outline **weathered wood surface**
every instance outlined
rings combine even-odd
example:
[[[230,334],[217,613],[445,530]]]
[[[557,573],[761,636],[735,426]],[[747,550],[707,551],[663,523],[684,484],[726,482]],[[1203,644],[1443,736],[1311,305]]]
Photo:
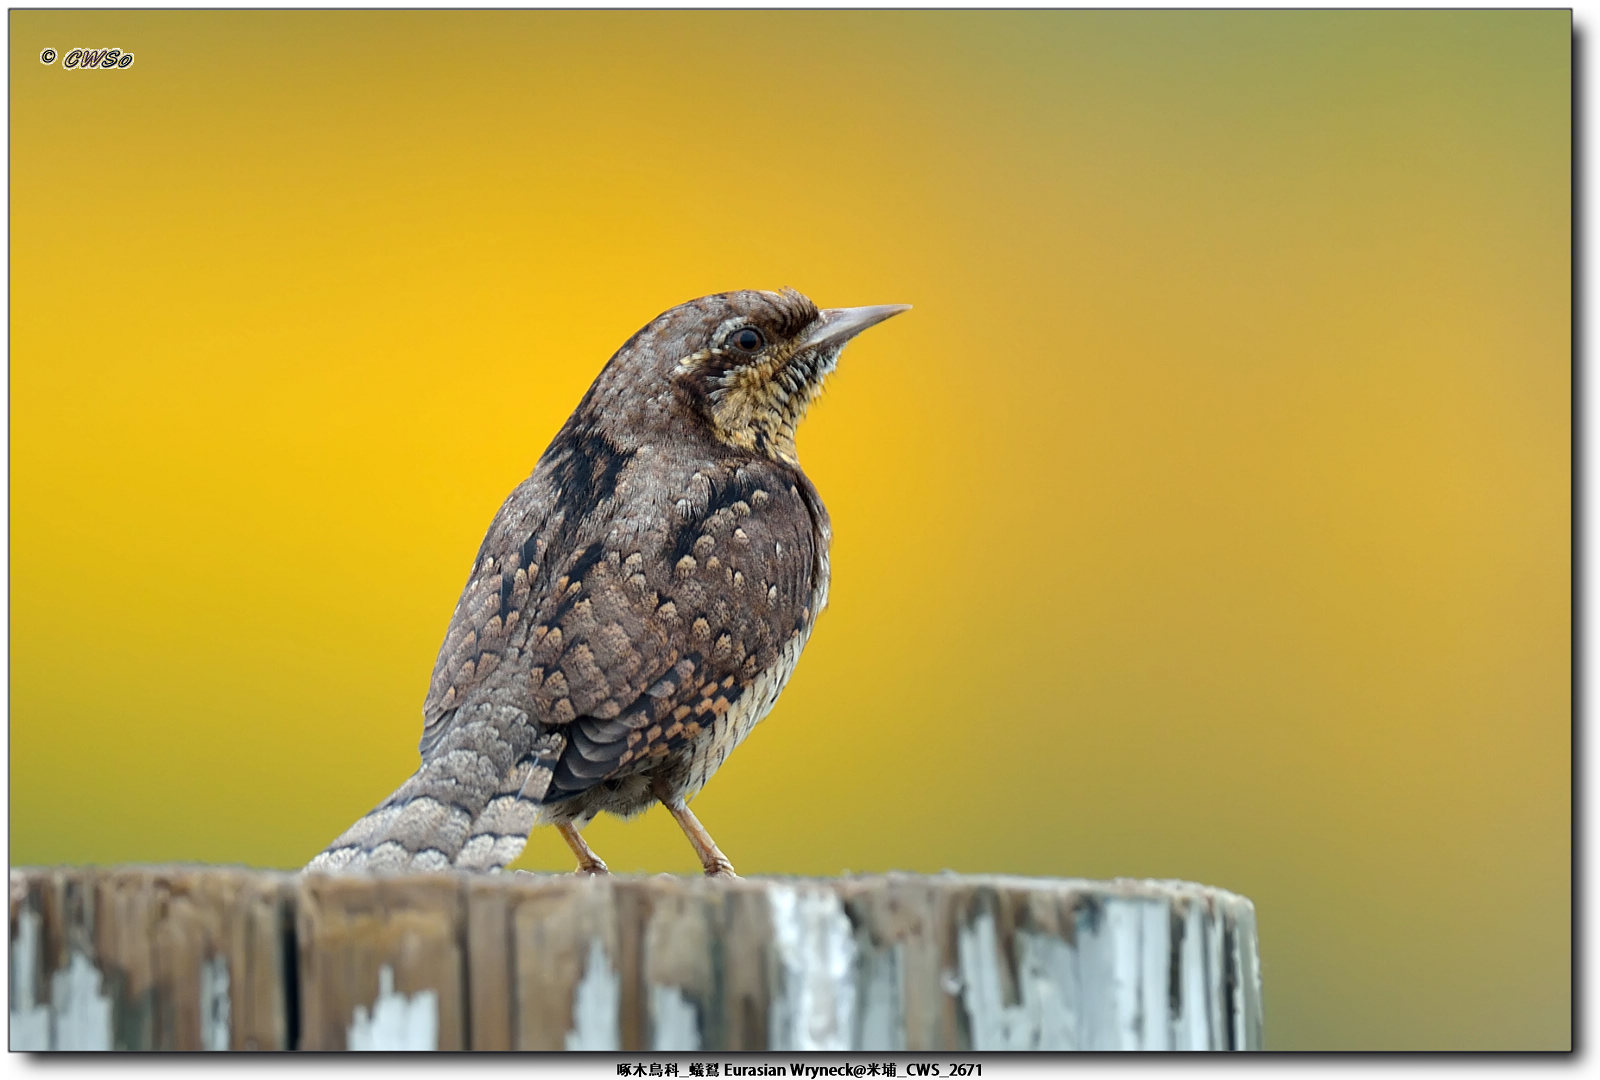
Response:
[[[522,874],[331,877],[202,867],[12,870],[10,1049],[507,1049],[666,1052],[761,1050],[1259,1049],[1262,1013],[1254,910],[1242,896],[1186,883],[899,875],[829,879],[587,878]]]

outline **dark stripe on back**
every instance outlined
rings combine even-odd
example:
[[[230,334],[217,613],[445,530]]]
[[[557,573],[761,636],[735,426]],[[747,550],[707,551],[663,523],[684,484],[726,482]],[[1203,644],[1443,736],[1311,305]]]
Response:
[[[563,515],[565,526],[573,526],[604,499],[612,497],[621,473],[633,456],[633,452],[618,449],[603,435],[593,432],[581,436],[565,431],[550,448],[564,455],[552,472],[552,477],[560,489],[552,510]]]

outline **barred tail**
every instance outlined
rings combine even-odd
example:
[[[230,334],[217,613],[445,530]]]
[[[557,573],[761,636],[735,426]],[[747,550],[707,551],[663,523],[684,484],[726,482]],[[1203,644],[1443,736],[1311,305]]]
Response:
[[[304,868],[309,872],[335,872],[355,870],[497,870],[518,856],[537,820],[544,785],[527,783],[539,764],[522,744],[534,741],[526,715],[519,710],[485,705],[474,708],[470,716],[459,716],[431,748],[419,770],[381,804],[350,827]]]

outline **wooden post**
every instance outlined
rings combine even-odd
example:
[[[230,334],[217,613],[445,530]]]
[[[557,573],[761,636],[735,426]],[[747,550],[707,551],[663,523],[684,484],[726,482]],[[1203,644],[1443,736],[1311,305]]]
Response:
[[[500,875],[316,876],[204,867],[13,870],[10,895],[11,1049],[370,1049],[599,1050],[649,1054],[752,1050],[962,1051],[1084,1049],[1253,1049],[1261,1047],[1261,993],[1253,906],[1242,896],[1182,882],[891,875],[824,880]]]

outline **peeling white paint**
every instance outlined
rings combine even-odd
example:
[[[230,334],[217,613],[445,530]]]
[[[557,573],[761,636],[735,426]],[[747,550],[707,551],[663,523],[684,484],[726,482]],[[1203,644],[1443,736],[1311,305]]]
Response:
[[[201,964],[199,976],[200,1037],[203,1049],[210,1051],[227,1051],[231,1045],[231,1003],[229,993],[229,973],[226,959],[221,956],[213,956]]]
[[[16,1052],[42,1051],[50,1049],[50,1008],[38,1000],[40,988],[37,981],[41,925],[42,920],[32,908],[23,907],[19,911],[17,936],[11,943],[10,1051]]]
[[[868,1051],[904,1051],[906,1020],[902,989],[903,981],[903,945],[896,943],[892,948],[866,951],[861,956],[861,1007],[859,1013],[859,1031],[853,1049]]]
[[[990,912],[981,912],[969,926],[958,928],[958,960],[962,974],[962,1001],[968,1016],[972,1049],[979,1051],[1004,1050],[1074,1050],[1077,1025],[1077,960],[1068,944],[1051,936],[1022,931],[1015,933],[1017,1002],[1005,1003],[1000,975],[1007,961],[1001,955],[995,921]]]
[[[575,992],[573,1006],[574,1027],[565,1036],[566,1050],[613,1051],[620,1050],[620,978],[611,966],[601,942],[597,939],[591,941],[584,972]]]
[[[1228,1044],[1228,1034],[1226,1028],[1227,1007],[1222,995],[1224,965],[1223,958],[1224,926],[1222,917],[1208,913],[1204,921],[1204,959],[1207,990],[1208,1029],[1211,1049],[1224,1049]]]
[[[1138,904],[1139,1003],[1136,1022],[1139,1048],[1147,1050],[1172,1050],[1170,1018],[1171,910],[1168,903],[1146,900]]]
[[[112,1003],[103,990],[100,972],[82,952],[73,951],[66,970],[54,972],[51,984],[52,1012],[52,1049],[77,1051],[110,1050],[112,1046]]]
[[[1076,1044],[1079,1049],[1099,1051],[1136,1048],[1133,1032],[1126,1029],[1122,1017],[1131,1017],[1135,1007],[1132,975],[1136,952],[1131,940],[1130,912],[1121,904],[1106,899],[1077,910],[1075,925],[1081,993],[1080,1027]]]
[[[773,925],[777,983],[769,1011],[769,1050],[845,1051],[850,1048],[856,1002],[854,975],[856,952],[852,926],[837,895],[829,891],[774,885],[769,888],[770,917]]]
[[[439,1008],[437,992],[427,989],[411,996],[395,991],[393,968],[385,964],[379,971],[379,994],[371,1009],[357,1005],[347,1032],[346,1047],[353,1051],[437,1050],[438,1046]]]
[[[1262,1049],[1262,1029],[1261,975],[1256,945],[1257,935],[1253,905],[1241,899],[1236,915],[1233,958],[1238,980],[1233,992],[1233,1044],[1238,1050]]]
[[[1241,1050],[1259,1050],[1263,1048],[1264,1009],[1262,1000],[1260,959],[1258,944],[1259,939],[1253,903],[1241,899],[1237,916],[1237,935],[1245,959],[1240,968],[1244,999],[1240,1013],[1244,1036],[1237,1044]]]
[[[1206,977],[1205,954],[1205,940],[1200,903],[1189,902],[1182,921],[1183,936],[1179,951],[1179,993],[1178,1014],[1172,1018],[1172,1047],[1179,1050],[1205,1050],[1211,1048],[1210,1033],[1210,1015],[1212,1008]]]
[[[679,988],[674,986],[651,985],[649,999],[649,1014],[651,1037],[651,1051],[656,1052],[695,1052],[701,1049],[699,1017],[695,1004],[687,999]]]
[[[1081,913],[1075,928],[1079,954],[1081,1015],[1077,1045],[1086,1050],[1141,1049],[1167,1049],[1172,1045],[1168,989],[1170,957],[1170,907],[1160,900],[1131,897],[1114,897],[1099,902],[1097,916]]]
[[[51,973],[49,1005],[39,1001],[38,969],[42,919],[30,907],[19,910],[17,938],[12,941],[12,999],[10,1003],[10,1050],[19,1052],[56,1050],[87,1051],[112,1049],[112,1003],[103,990],[100,972],[83,952],[72,950],[66,969]]]

